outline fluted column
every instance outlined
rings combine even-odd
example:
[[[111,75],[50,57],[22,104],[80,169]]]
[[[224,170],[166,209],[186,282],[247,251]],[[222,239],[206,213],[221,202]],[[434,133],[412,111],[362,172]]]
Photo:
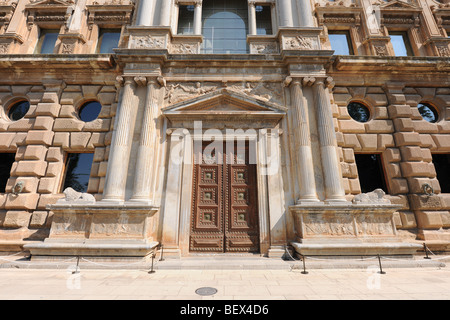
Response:
[[[118,80],[124,84],[122,98],[117,113],[117,118],[111,144],[111,150],[109,159],[103,200],[118,201],[125,201],[125,196],[127,175],[134,128],[134,123],[137,109],[133,103],[135,84],[133,77],[118,77]]]
[[[325,193],[326,197],[325,201],[331,202],[338,201],[346,201],[345,197],[345,193],[342,185],[340,173],[340,165],[337,153],[336,138],[333,120],[331,104],[328,96],[326,93],[325,84],[329,84],[332,79],[330,78],[325,79],[319,79],[314,83],[313,88],[316,102],[317,118],[318,131],[320,144],[320,148],[322,163],[325,180]]]
[[[158,107],[156,95],[159,84],[155,78],[151,78],[139,77],[142,84],[147,85],[146,99],[144,113],[142,121],[142,125],[136,164],[135,171],[135,176],[132,196],[130,201],[141,201],[150,203],[152,198],[152,188],[154,183],[153,174],[155,169],[154,166],[154,161],[156,156],[155,152],[156,128],[156,120],[158,116]]]
[[[313,17],[314,15],[312,11],[311,4],[310,0],[298,0],[297,3],[297,11],[298,9],[300,27],[315,27]]]
[[[151,26],[154,7],[155,5],[154,0],[141,0],[139,5],[139,9],[137,14],[136,23],[137,26]]]
[[[201,0],[197,0],[195,3],[194,12],[194,34],[197,35],[201,35],[202,33],[202,2]]]
[[[280,15],[280,27],[293,27],[292,11],[292,7],[291,0],[279,0],[277,1]]]
[[[171,12],[172,0],[163,0],[162,3],[161,7],[160,26],[170,26],[170,18]]]
[[[248,14],[249,34],[252,35],[257,35],[256,13],[256,10],[255,5],[256,7],[255,1],[249,1],[248,4]]]
[[[294,138],[294,148],[297,159],[297,164],[299,179],[300,196],[297,202],[310,201],[319,201],[317,195],[315,182],[313,161],[311,145],[310,130],[308,120],[307,106],[304,102],[301,84],[299,80],[294,80],[291,85],[291,91],[293,114]]]

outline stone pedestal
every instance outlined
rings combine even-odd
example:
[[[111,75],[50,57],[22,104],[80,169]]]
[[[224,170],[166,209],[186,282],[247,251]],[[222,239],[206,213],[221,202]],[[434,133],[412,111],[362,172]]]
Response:
[[[144,258],[154,251],[158,244],[153,238],[154,228],[154,217],[158,208],[143,204],[127,202],[120,204],[98,202],[82,199],[72,201],[60,200],[55,205],[51,205],[48,209],[54,212],[50,235],[44,242],[24,245],[25,249],[30,251],[32,257],[47,256],[76,256],[117,257],[137,257]]]
[[[355,256],[368,255],[411,255],[421,248],[420,244],[403,242],[397,236],[393,215],[400,207],[389,203],[388,199],[377,203],[372,203],[365,201],[349,203],[315,204],[301,204],[289,207],[294,217],[297,240],[291,244],[298,254],[305,255]]]

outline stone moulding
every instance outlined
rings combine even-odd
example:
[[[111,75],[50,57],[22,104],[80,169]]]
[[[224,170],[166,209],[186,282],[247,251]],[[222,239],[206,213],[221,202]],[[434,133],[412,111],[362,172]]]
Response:
[[[375,254],[404,255],[412,255],[422,246],[414,243],[404,243],[397,238],[396,229],[393,219],[393,215],[401,206],[390,204],[322,204],[302,204],[291,206],[290,210],[294,217],[297,240],[291,244],[300,255],[371,255]]]
[[[90,256],[113,257],[135,257],[146,258],[159,244],[152,238],[155,215],[159,208],[154,206],[137,203],[92,202],[62,201],[47,208],[54,213],[49,237],[43,242],[24,245],[25,249],[30,251],[32,256]]]

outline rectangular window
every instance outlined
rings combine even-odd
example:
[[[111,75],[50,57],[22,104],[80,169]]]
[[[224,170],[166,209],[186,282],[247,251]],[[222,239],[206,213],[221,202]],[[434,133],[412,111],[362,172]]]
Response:
[[[433,154],[432,159],[440,186],[441,188],[441,192],[444,193],[450,193],[450,154]]]
[[[0,193],[5,193],[6,186],[9,178],[13,163],[15,162],[15,154],[13,153],[0,153]]]
[[[87,192],[93,159],[94,153],[69,153],[67,156],[65,177],[63,190],[70,187],[79,192]]]
[[[361,192],[364,193],[371,192],[378,188],[382,189],[386,193],[388,193],[387,186],[385,179],[384,171],[382,165],[382,160],[380,154],[355,154],[355,159],[358,171],[359,181],[360,179]]]
[[[406,32],[391,32],[389,33],[391,44],[392,44],[395,55],[396,56],[413,56],[413,53],[410,44],[408,36]]]
[[[333,55],[352,55],[354,54],[351,42],[351,40],[349,32],[344,30],[342,31],[336,31],[330,30],[328,34],[329,34],[329,40],[331,45],[331,49],[335,51]]]
[[[179,14],[178,25],[177,34],[189,35],[194,33],[194,5],[180,5],[179,8]]]
[[[54,51],[55,45],[59,34],[59,30],[47,29],[41,29],[40,32],[39,38],[35,51],[35,53],[42,54],[52,54]]]
[[[273,34],[272,23],[271,10],[271,6],[265,5],[256,5],[255,8],[256,14],[256,18],[257,34],[260,35],[269,35]]]
[[[97,52],[100,53],[113,53],[113,49],[118,47],[121,33],[120,30],[114,29],[101,29],[99,35],[99,39],[97,48]]]

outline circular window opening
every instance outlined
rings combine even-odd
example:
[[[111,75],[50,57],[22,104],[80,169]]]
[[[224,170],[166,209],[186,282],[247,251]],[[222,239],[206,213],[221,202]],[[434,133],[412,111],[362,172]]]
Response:
[[[21,119],[26,115],[30,108],[30,104],[29,101],[23,100],[13,104],[9,109],[8,114],[9,119],[16,121]]]
[[[90,122],[97,119],[100,113],[102,107],[100,103],[96,101],[86,102],[80,109],[79,114],[80,119],[85,122]]]
[[[429,122],[434,123],[438,121],[438,115],[439,117],[437,110],[432,106],[428,104],[424,103],[420,103],[419,102],[418,107],[419,112],[423,118],[424,119]]]
[[[347,107],[348,112],[351,117],[355,120],[359,122],[366,122],[369,120],[370,116],[370,112],[368,108],[364,105],[360,103],[356,102],[351,102]]]

